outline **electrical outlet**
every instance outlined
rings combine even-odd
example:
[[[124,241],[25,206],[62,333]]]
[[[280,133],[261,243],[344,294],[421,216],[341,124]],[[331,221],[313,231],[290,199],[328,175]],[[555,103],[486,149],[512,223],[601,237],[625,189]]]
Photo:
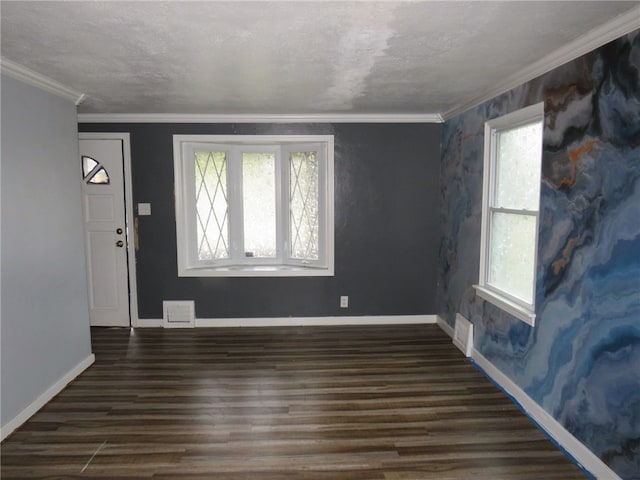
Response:
[[[340,299],[340,308],[348,308],[349,301],[349,297],[347,296],[341,296]]]

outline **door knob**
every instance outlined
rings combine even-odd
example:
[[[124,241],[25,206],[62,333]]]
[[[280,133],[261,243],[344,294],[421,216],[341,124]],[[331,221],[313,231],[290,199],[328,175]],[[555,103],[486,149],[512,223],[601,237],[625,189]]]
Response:
[[[118,240],[116,243],[116,246],[119,247],[123,247],[124,243],[122,240]]]

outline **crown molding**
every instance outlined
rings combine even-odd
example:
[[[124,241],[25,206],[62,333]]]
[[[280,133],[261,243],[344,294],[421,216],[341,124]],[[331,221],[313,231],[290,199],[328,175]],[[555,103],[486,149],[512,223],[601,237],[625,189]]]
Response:
[[[72,89],[52,79],[27,68],[5,58],[0,58],[1,73],[17,80],[66,99],[73,101],[76,106],[83,102],[87,98],[85,94]]]
[[[78,114],[78,123],[442,123],[443,119],[439,114],[101,114]]]
[[[640,28],[640,6],[636,6],[629,11],[590,31],[551,54],[530,65],[517,73],[508,77],[504,80],[482,94],[468,101],[441,114],[443,121],[454,117],[501,94],[506,92],[577,58],[598,48],[620,37]]]

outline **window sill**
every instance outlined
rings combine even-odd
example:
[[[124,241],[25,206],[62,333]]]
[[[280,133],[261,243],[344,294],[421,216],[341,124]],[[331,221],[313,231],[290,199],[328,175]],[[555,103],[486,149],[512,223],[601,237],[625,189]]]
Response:
[[[334,276],[333,268],[324,268],[286,265],[247,265],[245,266],[206,267],[180,268],[178,274],[179,277],[300,277],[323,276]]]
[[[535,324],[535,318],[536,316],[534,312],[509,300],[493,291],[479,285],[474,285],[477,295],[487,301],[517,318],[527,324],[533,327]]]

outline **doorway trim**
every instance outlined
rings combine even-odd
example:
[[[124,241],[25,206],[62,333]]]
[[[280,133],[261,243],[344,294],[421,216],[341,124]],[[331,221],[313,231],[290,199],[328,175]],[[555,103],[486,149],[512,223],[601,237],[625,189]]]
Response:
[[[78,135],[79,140],[121,140],[123,153],[125,219],[127,251],[127,263],[129,290],[129,305],[130,327],[138,327],[138,313],[136,263],[135,248],[135,218],[134,213],[131,172],[130,134],[127,132],[80,132]]]

